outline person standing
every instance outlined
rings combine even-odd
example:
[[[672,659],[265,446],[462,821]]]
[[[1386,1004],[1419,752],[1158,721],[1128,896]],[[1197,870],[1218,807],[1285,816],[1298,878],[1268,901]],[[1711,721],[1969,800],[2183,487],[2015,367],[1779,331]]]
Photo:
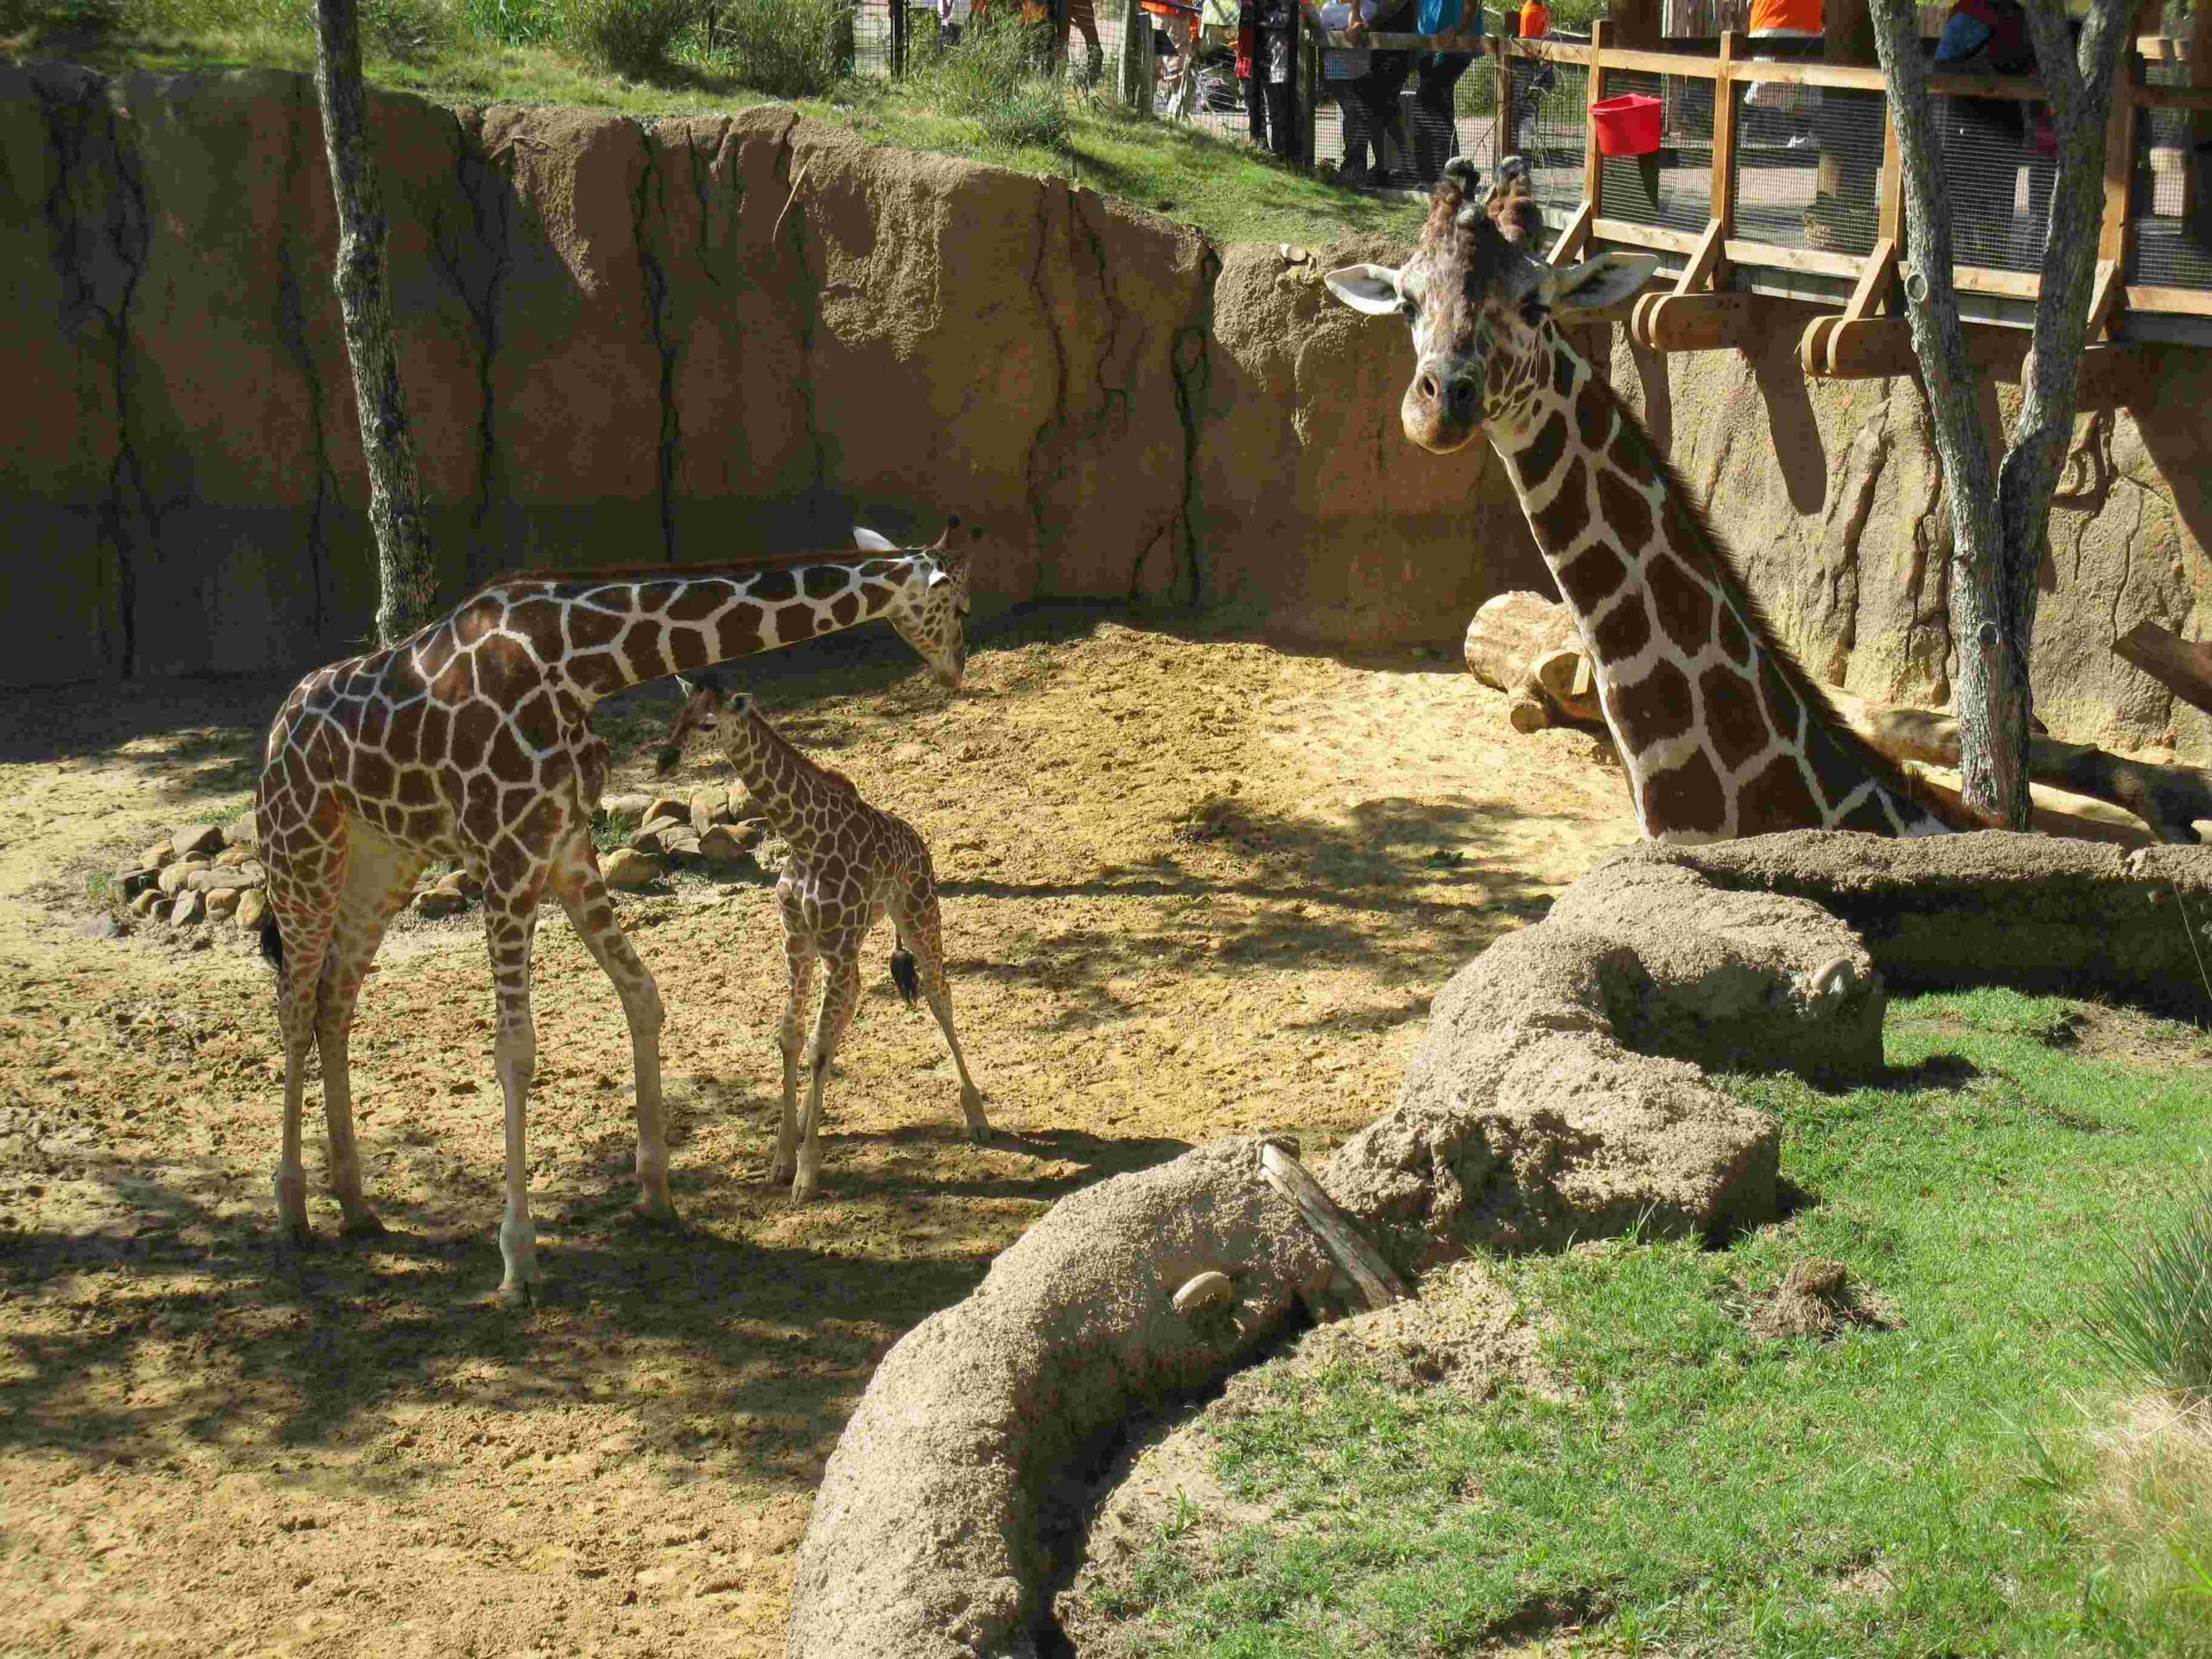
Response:
[[[1454,107],[1456,86],[1475,59],[1473,52],[1424,50],[1416,54],[1413,157],[1419,181],[1426,185],[1441,179],[1445,164],[1459,153]],[[1425,37],[1460,33],[1478,36],[1483,31],[1483,16],[1477,0],[1415,0],[1415,31]]]
[[[1340,108],[1344,153],[1334,177],[1339,185],[1357,188],[1371,181],[1367,108],[1358,94],[1357,84],[1368,70],[1371,54],[1368,49],[1327,47],[1321,53],[1322,82]],[[1352,14],[1351,0],[1328,0],[1312,13],[1316,26],[1325,33],[1339,34],[1348,28]]]
[[[1748,20],[1748,36],[1752,41],[1783,40],[1819,41],[1824,35],[1824,0],[1751,0]],[[1810,105],[1818,91],[1780,83],[1753,82],[1745,87],[1745,108],[1770,112],[1791,148],[1809,145]],[[1752,61],[1777,61],[1774,54],[1753,52]]]
[[[1376,163],[1371,181],[1381,186],[1409,182],[1412,148],[1407,138],[1401,96],[1413,69],[1413,53],[1404,49],[1373,50],[1368,72],[1354,83],[1367,113]],[[1363,17],[1364,0],[1352,0],[1351,20],[1345,32],[1356,43],[1363,34],[1412,32],[1417,0],[1376,0],[1375,16]]]

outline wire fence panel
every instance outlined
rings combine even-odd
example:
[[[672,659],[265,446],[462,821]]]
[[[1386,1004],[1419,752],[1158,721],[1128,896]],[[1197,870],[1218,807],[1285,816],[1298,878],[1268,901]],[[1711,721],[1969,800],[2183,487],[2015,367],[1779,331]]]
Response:
[[[1872,252],[1878,234],[1885,99],[1879,92],[1761,84],[1794,95],[1785,102],[1759,99],[1758,86],[1745,88],[1735,156],[1736,235],[1775,245],[1863,256]]]
[[[2040,271],[2046,238],[2050,201],[2056,171],[2056,145],[2044,106],[2011,99],[1940,96],[1933,99],[1942,149],[1944,190],[1951,209],[1955,259],[1958,264],[2023,272]]]
[[[2130,227],[2126,277],[2133,284],[2212,289],[2212,148],[2199,151],[2194,138],[2192,118],[2184,111],[2145,107],[2138,114],[2129,210]],[[2188,64],[2156,64],[2146,79],[2153,85],[2188,85]]]
[[[1529,166],[1537,201],[1560,215],[1572,213],[1583,196],[1586,168],[1587,70],[1585,65],[1515,58],[1510,60],[1515,110],[1515,147]],[[1489,156],[1492,173],[1502,157],[1497,154],[1497,129],[1481,135],[1482,147],[1468,153]]]
[[[1644,156],[1605,156],[1601,163],[1598,209],[1599,216],[1692,232],[1701,231],[1711,219],[1711,171],[1713,147],[1713,82],[1688,77],[1607,70],[1605,88],[1608,99],[1637,94],[1660,99],[1663,111],[1659,149]]]
[[[903,44],[904,29],[911,18],[913,28],[925,28],[933,35],[938,26],[934,8],[904,8],[904,0],[856,0],[853,21],[853,69],[855,75],[888,76],[899,72],[899,47]]]

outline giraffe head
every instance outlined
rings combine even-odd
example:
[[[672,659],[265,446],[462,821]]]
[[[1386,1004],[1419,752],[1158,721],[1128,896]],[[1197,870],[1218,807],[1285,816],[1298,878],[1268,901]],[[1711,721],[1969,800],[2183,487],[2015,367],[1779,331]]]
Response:
[[[970,531],[969,547],[955,546],[954,533],[961,521],[953,516],[934,544],[906,551],[905,556],[915,562],[915,579],[903,586],[887,613],[893,628],[924,659],[940,685],[957,690],[963,678],[965,659],[964,620],[969,611],[969,569],[972,543],[983,534],[980,527]],[[887,539],[864,531],[855,531],[855,539],[865,550],[897,550]]]
[[[1402,405],[1402,423],[1409,440],[1437,454],[1452,453],[1484,430],[1508,436],[1526,423],[1556,372],[1556,324],[1616,303],[1640,290],[1658,262],[1652,257],[1607,253],[1564,270],[1538,260],[1523,245],[1534,221],[1525,189],[1526,163],[1510,156],[1487,200],[1473,199],[1478,171],[1463,158],[1448,164],[1412,257],[1400,269],[1360,264],[1328,273],[1325,285],[1344,302],[1370,315],[1402,315],[1409,322],[1417,361]]]
[[[656,756],[656,771],[665,775],[679,765],[687,740],[694,732],[710,733],[717,729],[721,720],[741,721],[753,714],[757,700],[752,693],[732,690],[729,669],[717,664],[674,677],[686,697],[669,734]]]

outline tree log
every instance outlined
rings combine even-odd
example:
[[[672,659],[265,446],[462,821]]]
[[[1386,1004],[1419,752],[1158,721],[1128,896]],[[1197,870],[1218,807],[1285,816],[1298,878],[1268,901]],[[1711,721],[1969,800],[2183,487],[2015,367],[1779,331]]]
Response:
[[[1546,652],[1567,646],[1580,650],[1580,637],[1568,608],[1560,601],[1530,591],[1512,591],[1495,595],[1479,608],[1467,627],[1463,650],[1467,669],[1478,681],[1497,690],[1516,694],[1525,688],[1529,664]]]
[[[2111,649],[2118,656],[2161,683],[2180,699],[2201,709],[2212,713],[2212,645],[2186,640],[2158,625],[2145,620],[2114,642]]]
[[[2027,769],[2031,783],[2120,806],[2143,821],[2161,842],[2197,843],[2194,821],[2212,819],[2212,772],[2190,766],[2159,765],[2042,735],[2031,735]],[[1961,752],[1958,721],[1932,711],[1876,704],[1831,689],[1827,693],[1848,723],[1879,751],[1895,759],[1956,769]]]
[[[1262,1174],[1271,1187],[1293,1203],[1320,1242],[1336,1268],[1325,1305],[1312,1310],[1319,1317],[1377,1309],[1409,1294],[1404,1281],[1305,1169],[1288,1144],[1271,1139],[1262,1148]]]
[[[1570,719],[1584,721],[1602,721],[1602,710],[1596,691],[1589,658],[1578,643],[1542,652],[1529,665],[1528,675],[1548,701]]]

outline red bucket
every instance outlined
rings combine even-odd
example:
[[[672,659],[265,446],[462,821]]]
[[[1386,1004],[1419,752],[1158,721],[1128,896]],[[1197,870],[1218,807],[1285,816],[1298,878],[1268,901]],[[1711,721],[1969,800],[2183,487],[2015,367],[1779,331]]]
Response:
[[[1659,99],[1642,94],[1630,94],[1602,100],[1590,106],[1599,153],[1607,156],[1635,156],[1652,153],[1660,148],[1662,106]]]

